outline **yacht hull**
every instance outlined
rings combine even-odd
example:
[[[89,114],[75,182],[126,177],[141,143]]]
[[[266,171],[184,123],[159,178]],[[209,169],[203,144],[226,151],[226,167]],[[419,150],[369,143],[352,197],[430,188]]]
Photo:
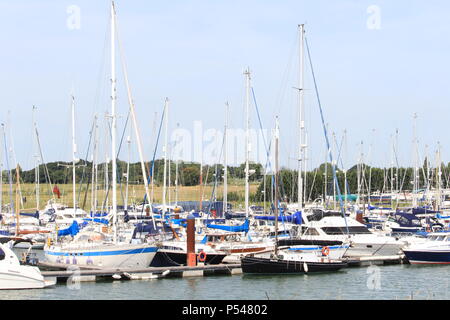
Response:
[[[148,267],[152,261],[158,249],[156,246],[150,246],[126,244],[122,245],[119,244],[115,245],[87,248],[62,248],[53,246],[49,247],[44,247],[44,252],[47,262],[70,265],[94,266],[106,268],[123,268]]]
[[[250,257],[248,256],[241,259],[242,270],[244,274],[300,274],[314,272],[330,272],[337,271],[347,266],[347,263],[343,262],[311,262],[299,261],[277,260],[266,258]]]
[[[450,250],[442,251],[435,251],[403,250],[405,255],[410,264],[450,264]]]
[[[40,272],[36,267],[22,266],[7,266],[9,267],[0,268],[0,289],[6,289],[4,290],[15,289],[32,289],[43,288],[49,285],[44,279]]]
[[[187,256],[185,252],[173,252],[169,251],[159,250],[156,254],[150,265],[150,266],[155,267],[175,266],[186,265],[187,263]],[[226,256],[226,254],[213,253],[215,254],[207,254],[206,257],[205,264],[220,264]]]

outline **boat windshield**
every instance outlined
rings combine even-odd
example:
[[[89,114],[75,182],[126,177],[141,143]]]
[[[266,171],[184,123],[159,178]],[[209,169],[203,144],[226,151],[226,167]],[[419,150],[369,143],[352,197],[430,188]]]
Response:
[[[330,235],[334,235],[347,234],[347,229],[344,225],[343,227],[323,227],[322,229],[326,234]],[[371,234],[371,232],[364,226],[349,226],[348,229],[348,233],[351,234]]]
[[[6,255],[5,254],[5,253],[1,247],[0,250],[0,260],[4,260]]]

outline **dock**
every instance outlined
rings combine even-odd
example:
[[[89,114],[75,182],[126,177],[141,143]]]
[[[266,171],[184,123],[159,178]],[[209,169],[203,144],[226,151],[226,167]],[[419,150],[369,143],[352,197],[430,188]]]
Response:
[[[55,264],[40,262],[38,267],[42,270],[47,269],[41,272],[45,279],[51,279],[60,282],[66,281],[70,278],[73,281],[79,281],[81,282],[103,280],[139,280],[156,279],[164,277],[197,277],[213,275],[229,275],[242,274],[241,264],[226,264],[208,265],[186,266],[156,267],[150,267],[137,269],[123,268],[115,269],[94,267],[96,268],[90,268],[75,265]],[[47,271],[52,268],[54,271]]]
[[[201,277],[215,275],[235,275],[242,274],[241,263],[210,265],[182,266],[136,268],[107,268],[50,263],[46,262],[39,262],[38,265],[44,278],[58,282],[65,282],[69,280],[83,282],[107,281],[122,280],[144,280],[164,278],[164,277],[171,278]],[[372,256],[350,257],[342,260],[348,262],[348,267],[361,267],[373,265],[390,265],[408,263],[405,259],[404,255],[395,255],[391,256]]]
[[[342,259],[347,262],[349,267],[360,267],[374,265],[386,265],[401,264],[408,263],[404,255],[381,256],[375,256],[370,256],[350,257]]]

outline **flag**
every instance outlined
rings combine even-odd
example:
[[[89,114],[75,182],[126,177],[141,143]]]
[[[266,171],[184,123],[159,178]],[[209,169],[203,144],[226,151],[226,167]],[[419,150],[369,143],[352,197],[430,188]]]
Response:
[[[56,184],[53,189],[53,193],[57,195],[58,199],[60,198],[60,191],[58,187],[57,186]]]

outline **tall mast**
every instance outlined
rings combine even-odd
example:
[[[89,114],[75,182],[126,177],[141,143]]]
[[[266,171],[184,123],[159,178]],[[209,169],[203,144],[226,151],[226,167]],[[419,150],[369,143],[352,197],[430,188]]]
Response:
[[[179,160],[178,156],[175,160],[175,207],[178,207],[178,185],[179,175],[178,170]],[[179,128],[179,123],[177,123],[177,128]]]
[[[394,187],[394,150],[395,152],[394,139],[392,135],[391,136],[392,149],[391,164],[390,176],[391,188],[391,208],[393,208]]]
[[[300,34],[299,61],[299,85],[298,89],[299,95],[299,147],[298,170],[298,211],[302,211],[303,207],[303,183],[302,174],[304,163],[303,164],[304,148],[304,121],[303,117],[304,109],[303,101],[304,95],[304,37],[304,24],[298,25]]]
[[[40,200],[39,198],[40,194],[39,173],[39,163],[40,163],[39,159],[39,155],[38,152],[35,156],[36,160],[35,165],[36,163],[35,172],[36,194],[36,210],[39,210],[39,204]],[[32,111],[33,123],[32,125],[33,129],[33,134],[36,138],[36,144],[37,142],[36,130],[35,119],[35,112],[36,108],[34,105]],[[0,196],[0,211],[1,209],[1,195]],[[1,175],[0,177],[0,186],[1,184]],[[1,167],[0,170],[1,172]],[[1,190],[0,193],[1,194]]]
[[[129,184],[129,175],[131,156],[131,137],[129,136],[127,137],[128,153],[127,171],[126,174],[126,192],[125,197],[124,210],[128,211],[128,202]]]
[[[228,119],[229,103],[227,102],[226,101],[225,114],[224,136],[224,172],[223,181],[224,185],[223,190],[223,213],[227,213],[227,192],[228,194],[227,187],[227,177],[228,173],[227,166],[227,141]]]
[[[76,175],[75,171],[77,158],[76,160],[76,152],[75,131],[75,102],[73,94],[71,97],[72,102],[71,106],[72,116],[72,173],[73,193],[73,206],[74,210],[73,213],[73,217],[75,217],[75,213],[77,208],[76,199]]]
[[[345,197],[344,204],[344,208],[347,208],[348,203],[348,199],[347,180],[347,170],[345,166],[345,161],[343,161],[344,182],[344,191]],[[344,130],[344,145],[345,143],[344,151],[344,155],[346,154],[347,150],[347,143],[346,130]]]
[[[248,67],[244,73],[246,80],[246,128],[245,151],[245,208],[246,218],[250,217],[249,216],[249,154],[250,150],[249,143],[249,130],[250,122],[249,118],[250,118],[249,112],[250,98],[250,71]]]
[[[19,164],[17,164],[16,167],[16,206],[15,210],[16,218],[16,236],[18,236],[20,231],[19,229],[20,223],[19,218],[20,220],[20,209],[19,184],[19,177],[20,179],[19,172]]]
[[[166,212],[166,205],[167,207],[166,201],[166,197],[167,189],[166,185],[167,177],[167,154],[168,134],[168,119],[169,113],[168,115],[169,109],[169,99],[167,98],[166,97],[165,102],[164,120],[165,122],[165,136],[163,152],[164,154],[164,164],[163,185],[163,213],[162,211],[163,217]]]
[[[437,194],[437,210],[439,210],[441,209],[442,197],[441,186],[442,188],[442,170],[441,163],[442,165],[441,156],[441,149],[439,141],[438,143],[437,158],[438,162],[437,164],[438,168],[438,172],[437,177],[438,175],[437,183],[438,181]]]
[[[275,215],[275,255],[277,255],[278,249],[278,209],[279,211],[278,204],[278,168],[279,164],[278,164],[279,142],[279,126],[278,117],[276,117],[275,141],[275,164],[274,181],[275,187],[274,185],[275,191],[274,199]]]
[[[116,32],[115,27],[115,15],[114,0],[111,3],[111,117],[112,121],[111,144],[112,168],[112,210],[113,218],[114,238],[114,242],[117,242],[117,188],[116,184],[117,180],[116,147],[116,91],[116,81],[115,58],[115,36]]]
[[[417,115],[415,112],[413,115],[413,135],[414,155],[415,162],[414,166],[413,181],[413,191],[412,195],[413,199],[413,207],[417,207],[417,194],[414,194],[417,192],[418,188],[417,176],[418,174],[418,153],[417,148],[416,127],[416,123]]]
[[[94,118],[94,130],[93,134],[94,140],[94,145],[92,155],[92,179],[91,200],[91,211],[94,215],[96,212],[96,197],[97,177],[96,179],[97,173],[97,161],[96,157],[97,149],[97,115],[95,115]]]
[[[139,127],[137,123],[137,119],[136,115],[134,102],[131,94],[131,90],[129,84],[126,66],[123,57],[122,53],[122,68],[124,73],[124,77],[125,83],[127,90],[127,94],[130,111],[133,123],[134,130],[140,161],[143,178],[145,190],[146,197],[149,202],[150,210],[152,217],[153,215],[152,204],[149,189],[146,170],[144,161],[143,150],[142,144],[140,136]],[[155,229],[156,228],[156,224],[154,219],[151,220]],[[119,40],[119,46],[121,54],[122,52],[122,48]],[[114,15],[114,22],[115,20],[115,13]],[[114,7],[114,1],[113,4]]]
[[[203,151],[200,156],[201,157],[200,162],[200,175],[199,179],[200,191],[200,196],[199,211],[202,211],[203,192]]]

